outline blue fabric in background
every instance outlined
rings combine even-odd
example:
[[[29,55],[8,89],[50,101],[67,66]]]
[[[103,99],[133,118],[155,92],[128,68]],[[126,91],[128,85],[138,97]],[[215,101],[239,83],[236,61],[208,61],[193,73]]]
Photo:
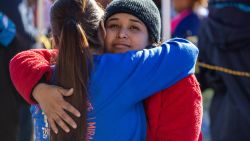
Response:
[[[35,138],[34,140],[39,141],[47,141],[51,140],[49,138],[49,134],[50,132],[48,124],[46,115],[44,113],[41,109],[39,105],[37,103],[36,105],[32,105],[30,109],[31,114],[32,112],[32,117],[34,120],[33,119],[34,124],[34,128]]]
[[[190,36],[197,36],[200,25],[200,21],[201,22],[197,14],[193,12],[192,12],[182,20],[178,25],[173,33],[172,37],[185,38],[185,39]]]
[[[4,47],[8,47],[8,46],[12,41],[14,38],[16,34],[16,27],[14,23],[5,15],[1,12],[0,13],[0,45],[1,43]]]

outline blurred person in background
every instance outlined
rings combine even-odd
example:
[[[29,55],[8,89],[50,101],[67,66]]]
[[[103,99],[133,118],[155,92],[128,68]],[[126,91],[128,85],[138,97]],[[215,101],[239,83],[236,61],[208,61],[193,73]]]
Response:
[[[49,11],[52,4],[53,0],[22,0],[18,6],[22,21],[25,26],[24,27],[25,32],[27,32],[32,38],[36,40],[36,44],[34,44],[32,48],[43,48],[43,47],[47,48],[51,48],[50,45],[48,38],[48,35],[50,31],[50,26]]]
[[[202,17],[206,15],[206,12],[201,12],[203,11],[207,11],[202,8],[202,7],[206,6],[206,4],[207,0],[172,0],[172,4],[174,9],[176,13],[171,22],[171,33],[172,37],[176,37],[183,38],[187,39],[195,43],[197,42],[197,40],[196,36],[197,36],[200,25],[200,24]]]
[[[5,114],[3,114],[0,119],[0,123],[2,123],[0,130],[0,134],[2,139],[6,141],[16,141],[18,138],[25,137],[26,141],[31,140],[31,136],[32,128],[31,118],[28,105],[22,100],[16,91],[10,79],[9,73],[9,69],[8,65],[11,58],[17,53],[24,50],[30,49],[35,42],[31,37],[24,29],[24,25],[22,21],[20,12],[19,8],[20,0],[10,1],[5,0],[0,2],[0,11],[2,12],[2,16],[0,20],[1,26],[0,35],[0,40],[4,40],[6,36],[10,37],[6,31],[11,31],[15,30],[15,34],[13,31],[13,39],[9,43],[5,44],[4,43],[0,44],[0,63],[1,69],[0,74],[1,78],[0,83],[0,91],[1,99],[0,104],[1,112]],[[22,131],[26,132],[22,135],[20,135]],[[20,126],[23,126],[22,130],[19,129]]]
[[[250,81],[249,77],[250,67],[249,61],[250,49],[250,4],[250,0],[226,0],[222,1],[216,0],[210,0],[208,8],[210,13],[201,25],[199,36],[198,46],[200,50],[199,60],[201,61],[200,66],[200,70],[199,79],[203,90],[207,88],[213,88],[214,92],[210,107],[210,121],[212,141],[250,141],[250,135],[249,133],[250,129]]]
[[[36,0],[14,0],[10,1],[6,0],[1,0],[0,3],[0,64],[1,68],[0,73],[0,97],[1,95],[0,105],[2,113],[4,113],[0,118],[0,123],[4,124],[0,127],[0,133],[2,140],[7,141],[28,141],[32,140],[32,124],[31,117],[28,104],[21,98],[15,89],[10,79],[9,72],[9,62],[12,57],[16,54],[24,50],[27,50],[35,47],[36,42],[38,35],[38,30],[36,27],[36,15],[35,17],[36,10],[34,9]]]

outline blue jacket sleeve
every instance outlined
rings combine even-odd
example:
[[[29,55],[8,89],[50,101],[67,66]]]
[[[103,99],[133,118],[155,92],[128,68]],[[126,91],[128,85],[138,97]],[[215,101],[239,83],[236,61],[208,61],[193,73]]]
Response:
[[[136,103],[146,98],[154,93],[169,87],[190,74],[194,73],[196,60],[198,55],[198,51],[197,47],[187,40],[181,39],[176,38],[163,43],[161,46],[151,49],[147,49],[140,51],[132,51],[122,54],[108,54],[97,56],[94,60],[95,64],[95,68],[91,78],[92,78],[90,86],[90,99],[94,100],[95,106],[116,101],[122,104],[127,105],[132,103]]]

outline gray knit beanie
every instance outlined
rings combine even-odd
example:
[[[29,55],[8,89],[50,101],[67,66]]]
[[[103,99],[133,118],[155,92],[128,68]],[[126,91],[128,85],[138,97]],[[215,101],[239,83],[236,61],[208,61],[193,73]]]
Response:
[[[157,7],[153,1],[151,0],[113,0],[107,7],[105,11],[106,11],[104,18],[104,22],[106,23],[106,20],[113,15],[119,13],[127,13],[132,15],[140,19],[146,26],[149,32],[149,37],[156,43],[160,42],[161,34],[161,20],[160,13]]]

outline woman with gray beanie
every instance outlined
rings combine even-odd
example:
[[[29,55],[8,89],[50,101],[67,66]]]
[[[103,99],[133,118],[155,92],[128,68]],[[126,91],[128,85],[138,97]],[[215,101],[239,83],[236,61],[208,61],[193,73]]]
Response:
[[[184,137],[188,141],[194,141],[201,140],[202,99],[201,97],[201,93],[198,82],[194,75],[189,75],[172,86],[157,93],[145,100],[144,106],[146,111],[148,127],[147,128],[147,141],[166,140],[182,141]],[[115,0],[107,6],[104,21],[106,32],[105,45],[106,51],[114,53],[125,52],[132,50],[138,50],[155,47],[151,44],[156,44],[160,41],[161,25],[161,19],[159,11],[152,0]],[[126,44],[126,46],[115,46],[118,44]],[[142,34],[144,34],[144,38],[142,38]],[[146,31],[142,29],[145,27]],[[155,85],[158,84],[156,80]]]

